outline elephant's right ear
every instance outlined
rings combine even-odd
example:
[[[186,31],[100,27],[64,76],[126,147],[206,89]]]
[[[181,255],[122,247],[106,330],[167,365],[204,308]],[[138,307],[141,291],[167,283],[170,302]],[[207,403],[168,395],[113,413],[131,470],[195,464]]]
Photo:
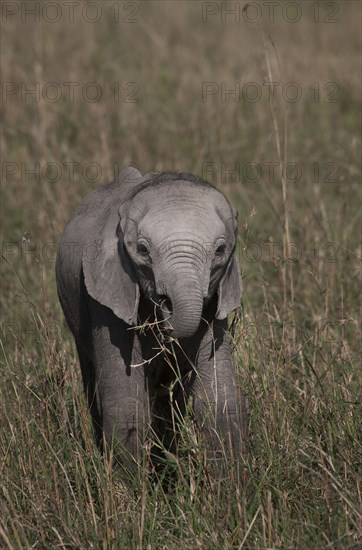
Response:
[[[83,249],[82,261],[85,284],[88,292],[95,300],[111,309],[117,317],[129,324],[136,324],[139,299],[139,288],[134,270],[124,246],[119,217],[117,210],[111,206],[102,218],[104,222],[101,231],[93,242],[89,242]]]

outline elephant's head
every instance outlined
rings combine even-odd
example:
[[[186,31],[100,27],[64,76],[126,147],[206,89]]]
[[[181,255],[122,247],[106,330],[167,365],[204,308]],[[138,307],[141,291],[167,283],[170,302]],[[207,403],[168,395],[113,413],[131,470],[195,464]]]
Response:
[[[136,188],[130,199],[119,207],[117,220],[109,217],[103,231],[105,235],[100,241],[100,251],[93,266],[89,262],[88,267],[93,273],[84,273],[88,290],[93,297],[113,310],[117,316],[129,323],[136,321],[140,291],[161,310],[178,338],[191,337],[200,325],[203,307],[217,291],[218,297],[217,318],[224,319],[230,311],[240,306],[241,284],[239,268],[234,252],[237,227],[236,212],[222,194],[209,184],[187,174],[163,173]]]

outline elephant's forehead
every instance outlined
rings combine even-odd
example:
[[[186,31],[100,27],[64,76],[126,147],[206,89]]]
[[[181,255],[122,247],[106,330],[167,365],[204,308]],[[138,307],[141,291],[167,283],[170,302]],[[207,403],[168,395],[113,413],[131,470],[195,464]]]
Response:
[[[152,207],[161,204],[165,207],[169,207],[173,204],[179,207],[186,201],[190,207],[195,208],[204,206],[212,208],[218,205],[223,205],[227,204],[225,197],[215,188],[203,186],[199,186],[186,181],[173,181],[169,183],[164,183],[159,186],[146,188],[135,197],[143,201],[147,206]]]
[[[223,195],[216,190],[212,189],[179,184],[179,185],[162,186],[162,188],[145,190],[139,198],[144,209],[144,214],[139,221],[139,230],[145,234],[159,232],[164,234],[175,233],[192,233],[196,236],[209,237],[216,237],[224,232],[226,219],[231,215],[229,206]],[[222,215],[223,210],[225,214],[225,221]]]

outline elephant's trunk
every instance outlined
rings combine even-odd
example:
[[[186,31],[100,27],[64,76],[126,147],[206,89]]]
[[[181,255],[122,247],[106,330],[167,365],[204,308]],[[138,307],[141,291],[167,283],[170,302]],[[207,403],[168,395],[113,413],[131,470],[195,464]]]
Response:
[[[199,279],[200,278],[194,269],[185,269],[185,266],[174,266],[174,269],[169,272],[170,282],[167,286],[167,296],[171,303],[171,316],[168,316],[168,321],[173,329],[174,335],[178,338],[186,338],[195,334],[200,324],[203,306],[203,297],[202,286]]]
[[[176,288],[170,293],[170,297],[172,304],[172,314],[169,321],[177,338],[186,338],[195,334],[200,324],[203,306],[203,299],[201,290],[197,288],[193,288],[184,282],[182,289]]]

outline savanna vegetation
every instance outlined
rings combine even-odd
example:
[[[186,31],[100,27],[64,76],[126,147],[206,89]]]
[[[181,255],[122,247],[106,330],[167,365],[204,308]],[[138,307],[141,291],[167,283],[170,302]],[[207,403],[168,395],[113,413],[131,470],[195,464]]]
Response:
[[[361,74],[361,5],[359,1],[278,3],[271,12],[269,2],[196,2],[76,2],[71,10],[67,2],[12,2],[2,2],[1,42],[2,110],[1,143],[2,169],[2,351],[0,385],[0,546],[7,549],[30,548],[215,548],[356,549],[362,546],[361,474],[362,470],[361,357],[360,295],[361,289]],[[68,216],[83,196],[130,163],[146,171],[180,170],[206,178],[222,190],[239,211],[239,253],[244,285],[243,308],[233,324],[234,361],[249,405],[249,452],[244,458],[245,477],[241,485],[232,475],[217,479],[211,478],[191,422],[183,423],[181,453],[167,458],[176,475],[171,491],[146,476],[147,460],[133,491],[121,482],[119,469],[95,449],[73,341],[64,322],[55,289],[54,265],[57,242]]]

